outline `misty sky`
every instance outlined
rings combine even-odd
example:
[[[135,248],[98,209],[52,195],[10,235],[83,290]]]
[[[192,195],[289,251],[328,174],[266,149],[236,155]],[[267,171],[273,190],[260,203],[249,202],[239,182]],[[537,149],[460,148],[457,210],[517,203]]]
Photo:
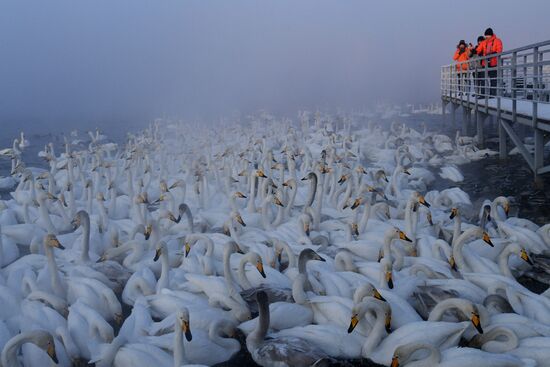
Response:
[[[449,61],[460,38],[474,42],[487,26],[492,26],[508,49],[550,38],[550,1],[443,1],[346,1],[252,0],[248,1],[92,0],[43,1],[1,0],[0,5],[0,125],[22,124],[26,121],[61,124],[93,124],[99,121],[145,121],[157,116],[213,117],[228,114],[235,110],[248,111],[263,107],[276,112],[294,111],[301,108],[359,108],[379,100],[416,103],[438,101],[439,66]]]

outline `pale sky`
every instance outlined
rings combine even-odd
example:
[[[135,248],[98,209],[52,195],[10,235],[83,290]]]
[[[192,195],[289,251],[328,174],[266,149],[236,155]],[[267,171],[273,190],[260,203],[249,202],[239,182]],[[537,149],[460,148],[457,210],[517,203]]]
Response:
[[[65,0],[1,0],[0,8],[0,124],[20,124],[26,121],[55,124],[91,124],[95,121],[124,120],[148,120],[159,115],[198,116],[212,117],[229,114],[235,110],[247,111],[263,108],[277,112],[294,111],[301,108],[359,108],[379,100],[416,103],[438,101],[439,66],[450,61],[458,40],[462,38],[472,42],[490,25],[501,39],[506,49],[550,39],[550,1],[455,1],[437,0],[415,1],[277,0],[223,1],[125,0]]]

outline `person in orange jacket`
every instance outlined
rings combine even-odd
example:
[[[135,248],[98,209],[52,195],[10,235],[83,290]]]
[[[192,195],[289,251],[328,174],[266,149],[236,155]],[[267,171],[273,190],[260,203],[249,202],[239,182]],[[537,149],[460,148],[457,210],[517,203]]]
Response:
[[[491,28],[487,28],[484,34],[485,38],[481,48],[482,56],[486,56],[503,52],[503,45],[501,40],[496,36]],[[495,67],[497,66],[497,57],[492,57],[488,59],[488,77],[490,81],[490,95],[495,97],[497,90],[497,71]],[[482,66],[486,67],[485,66],[487,60],[482,60]]]
[[[465,41],[461,39],[454,54],[453,58],[457,63],[456,67],[457,71],[458,84],[458,88],[460,92],[465,92],[465,84],[467,80],[468,71],[469,67],[469,63],[468,63],[470,51]]]

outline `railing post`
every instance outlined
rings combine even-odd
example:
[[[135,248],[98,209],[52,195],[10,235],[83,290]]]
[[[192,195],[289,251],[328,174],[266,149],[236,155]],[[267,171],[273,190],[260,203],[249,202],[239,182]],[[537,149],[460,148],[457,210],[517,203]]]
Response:
[[[516,122],[517,106],[517,99],[516,101],[517,95],[516,87],[517,83],[517,52],[512,53],[512,60],[511,81],[511,85],[512,91],[511,89],[512,105],[512,120]]]
[[[533,167],[535,182],[538,178],[538,169],[543,167],[543,154],[544,146],[543,135],[542,131],[538,129],[538,101],[539,95],[538,91],[539,87],[539,54],[538,47],[534,47],[533,54],[533,95],[532,104],[533,102],[532,111],[533,116],[532,119],[532,123],[534,130],[534,156]]]
[[[507,155],[506,132],[504,130],[501,123],[501,101],[503,89],[503,70],[502,66],[503,62],[502,60],[502,56],[499,55],[497,58],[497,88],[496,92],[497,98],[497,114],[496,119],[498,128],[499,138],[499,159],[506,159]]]

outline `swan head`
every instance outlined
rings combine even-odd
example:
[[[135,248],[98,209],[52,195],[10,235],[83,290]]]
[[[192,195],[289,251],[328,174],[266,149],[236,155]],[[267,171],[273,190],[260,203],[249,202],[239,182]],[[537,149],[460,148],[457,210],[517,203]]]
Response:
[[[433,226],[434,225],[432,215],[430,210],[427,210],[426,214],[426,218],[428,222],[431,225],[429,226]]]
[[[147,240],[149,239],[153,229],[151,224],[148,224],[144,229],[144,234],[145,240]]]
[[[472,312],[471,310],[471,317],[470,319],[472,323],[476,329],[480,334],[483,334],[483,330],[481,326],[481,323],[479,314],[475,308]]]
[[[490,237],[487,232],[483,231],[482,236],[483,241],[489,245],[489,246],[494,247],[494,244],[492,242]]]
[[[309,260],[316,260],[324,262],[327,261],[318,254],[318,253],[311,249],[307,248],[307,249],[302,250],[299,256],[299,258],[303,258]]]
[[[308,237],[310,234],[310,225],[311,219],[309,215],[304,213],[300,215],[299,220],[299,221],[302,226],[304,232]]]
[[[380,262],[384,272],[384,278],[386,283],[391,290],[394,286],[392,270],[392,265],[390,261],[384,258],[380,261]]]
[[[135,203],[138,204],[148,204],[149,202],[147,192],[142,192],[136,196]]]
[[[239,224],[244,227],[246,227],[246,224],[243,219],[241,215],[238,211],[232,211],[231,214],[232,219],[236,221]]]
[[[54,234],[46,234],[44,238],[44,243],[45,245],[53,248],[57,248],[62,250],[66,248],[62,245]]]
[[[358,303],[362,302],[363,298],[367,296],[374,297],[374,298],[382,301],[387,302],[386,300],[374,286],[369,282],[358,287],[354,293],[353,299],[354,303],[358,304]]]
[[[278,197],[274,195],[273,198],[273,200],[274,204],[275,204],[281,207],[284,207],[284,205]]]
[[[455,207],[451,209],[451,212],[449,218],[450,219],[452,220],[453,219],[457,216],[459,215],[459,209]]]
[[[503,209],[506,215],[510,214],[509,213],[510,207],[510,202],[508,198],[503,196],[500,196],[494,199],[494,204],[502,206]]]
[[[53,336],[49,332],[42,330],[31,330],[31,337],[34,344],[46,352],[53,362],[57,364],[59,363],[56,353],[55,344]]]
[[[160,180],[160,182],[159,184],[161,192],[164,193],[168,192],[169,190],[168,186],[165,180]]]
[[[384,326],[387,333],[391,333],[391,309],[387,302],[372,298],[358,304],[354,305],[351,311],[351,315],[350,322],[348,329],[348,333],[352,333],[361,319],[363,318],[367,311],[371,310],[375,310],[377,312],[383,310],[384,316]]]
[[[153,260],[156,262],[160,257],[166,249],[166,243],[163,241],[159,241],[156,246],[155,249],[155,255]]]
[[[237,191],[235,193],[234,191],[233,197],[236,198],[247,198],[247,196],[242,193],[243,192]]]
[[[263,178],[267,178],[267,177],[262,169],[257,169],[255,173],[256,176],[259,177]]]
[[[355,199],[350,208],[353,210],[354,210],[362,204],[363,200],[363,198],[361,197],[359,197]],[[347,204],[346,205],[347,207]]]
[[[417,193],[416,191],[411,194],[412,198],[415,202],[417,202],[422,205],[423,205],[428,208],[431,206],[425,199],[423,195],[421,195],[418,191]]]
[[[260,255],[255,252],[249,252],[246,256],[246,260],[250,262],[250,263],[254,265],[263,278],[266,278],[266,274],[265,274],[262,260],[260,256]]]
[[[490,205],[486,205],[483,207],[483,211],[482,215],[487,221],[491,221],[491,209]]]
[[[340,185],[347,181],[349,177],[349,174],[344,174],[339,178],[338,183],[339,185],[340,183]]]
[[[375,173],[375,177],[377,180],[382,179],[386,182],[388,182],[388,179],[386,174],[384,170],[380,169]]]
[[[179,328],[184,335],[188,342],[192,340],[192,335],[190,327],[189,317],[189,313],[187,308],[184,307],[176,313],[176,318]]]
[[[524,248],[521,248],[519,253],[519,257],[530,265],[534,265],[533,261],[532,261],[527,252]]]
[[[303,181],[315,179],[315,180],[317,179],[317,175],[313,172],[309,172],[308,174],[301,179],[301,181]]]
[[[412,242],[412,241],[404,232],[399,229],[395,227],[391,228],[389,228],[386,234],[391,238],[398,239],[408,242]]]

